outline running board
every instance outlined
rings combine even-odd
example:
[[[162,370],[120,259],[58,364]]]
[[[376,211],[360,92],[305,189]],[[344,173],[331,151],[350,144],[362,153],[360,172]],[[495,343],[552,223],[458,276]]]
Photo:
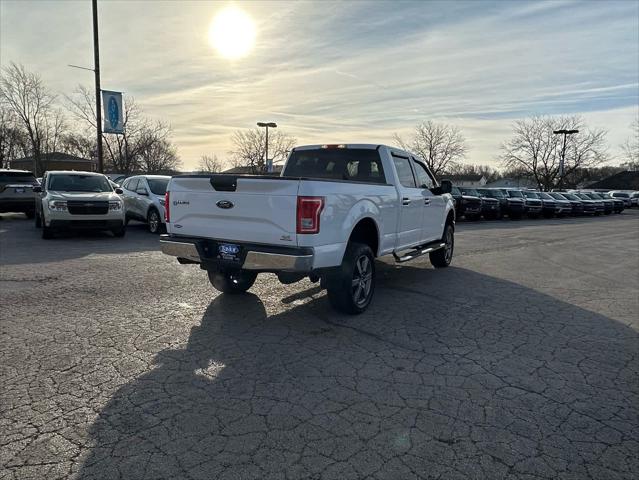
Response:
[[[397,263],[401,263],[412,260],[423,255],[427,254],[440,249],[445,248],[446,244],[440,241],[436,241],[417,248],[405,254],[400,257],[393,251],[393,255]]]

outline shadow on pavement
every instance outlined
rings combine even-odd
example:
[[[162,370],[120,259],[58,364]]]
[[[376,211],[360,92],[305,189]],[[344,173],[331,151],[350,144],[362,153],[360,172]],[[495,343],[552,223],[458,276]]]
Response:
[[[205,311],[200,325],[193,328],[185,348],[158,353],[155,368],[117,390],[90,430],[92,448],[80,469],[79,478],[169,478],[365,478],[499,478],[527,476],[538,478],[631,478],[639,469],[636,453],[638,424],[637,333],[618,322],[510,282],[458,268],[439,270],[405,267],[399,269],[381,264],[375,302],[363,316],[345,317],[330,311],[324,295],[271,317],[256,295],[218,296]]]

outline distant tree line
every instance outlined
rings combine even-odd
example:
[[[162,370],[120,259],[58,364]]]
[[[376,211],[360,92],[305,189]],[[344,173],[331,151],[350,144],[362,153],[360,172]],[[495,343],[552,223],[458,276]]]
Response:
[[[13,160],[24,157],[33,157],[36,173],[41,174],[44,169],[44,160],[47,154],[59,152],[95,160],[97,155],[95,98],[93,92],[80,85],[72,95],[61,98],[48,89],[38,74],[26,70],[22,65],[12,63],[0,72],[0,166],[7,168]],[[176,171],[181,164],[176,148],[171,139],[171,128],[165,123],[147,118],[131,96],[124,96],[124,121],[125,131],[123,135],[103,134],[103,140],[105,170],[121,173],[168,173]]]

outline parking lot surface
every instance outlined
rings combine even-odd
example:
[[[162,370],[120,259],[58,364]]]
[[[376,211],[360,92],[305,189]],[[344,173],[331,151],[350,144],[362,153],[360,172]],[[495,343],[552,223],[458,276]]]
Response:
[[[330,309],[324,293],[307,281],[285,287],[270,275],[261,275],[248,295],[219,296],[196,265],[182,266],[158,252],[158,238],[133,224],[123,239],[95,233],[42,241],[32,223],[19,216],[0,215],[0,479],[160,479],[356,479],[468,478],[637,479],[639,462],[639,211],[598,218],[509,221],[459,224],[452,267],[435,271],[425,259],[400,266],[379,262],[376,296],[366,313],[356,317],[341,316]]]

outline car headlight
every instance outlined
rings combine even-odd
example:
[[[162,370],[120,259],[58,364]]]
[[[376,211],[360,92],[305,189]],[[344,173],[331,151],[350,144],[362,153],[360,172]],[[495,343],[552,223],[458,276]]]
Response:
[[[122,202],[117,200],[113,200],[115,201],[109,201],[109,210],[114,211],[118,211],[122,209]]]
[[[59,200],[49,200],[48,205],[49,209],[53,211],[67,211],[67,201]]]

